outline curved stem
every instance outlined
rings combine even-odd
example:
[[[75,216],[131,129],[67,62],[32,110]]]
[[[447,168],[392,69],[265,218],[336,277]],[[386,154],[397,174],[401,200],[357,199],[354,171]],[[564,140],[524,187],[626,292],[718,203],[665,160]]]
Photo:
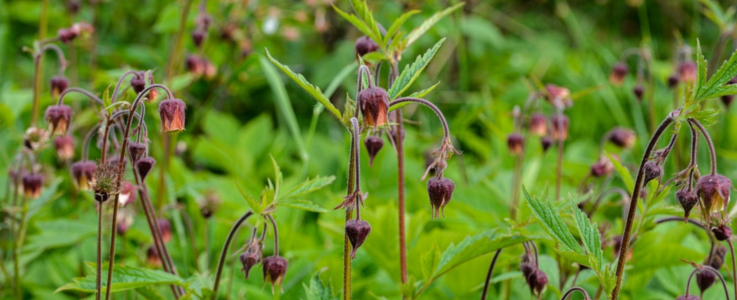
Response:
[[[588,300],[590,300],[590,298],[588,294],[583,288],[579,287],[573,287],[566,291],[566,292],[561,299],[562,300],[566,300],[569,296],[573,294],[573,292],[577,291],[581,292],[584,296],[585,298],[583,299]]]
[[[122,83],[127,76],[138,73],[136,72],[138,71],[129,70],[122,75],[117,82],[111,97],[111,103],[115,103],[116,102],[119,89],[122,84]]]
[[[495,265],[501,252],[503,248],[499,248],[496,252],[491,262],[491,264],[487,273],[487,275],[482,293],[481,300],[486,300],[487,296],[488,289],[490,284],[490,280],[492,276]]]
[[[52,50],[56,52],[59,63],[58,75],[60,76],[63,75],[65,68],[66,70],[67,63],[64,54],[62,50],[59,46],[55,44],[48,43],[46,44],[45,44],[41,47],[39,55],[43,55],[45,51]]]
[[[709,147],[711,163],[711,175],[717,174],[717,165],[715,148],[712,140],[710,136],[706,130],[700,122],[693,118],[689,118],[688,121],[699,129],[706,140]]]
[[[737,300],[737,266],[735,260],[735,252],[731,237],[727,239],[728,246],[729,245],[732,257],[732,274],[735,291],[735,297]],[[726,290],[726,285],[725,288]]]
[[[358,69],[357,94],[361,92],[363,89],[363,78],[367,78],[368,85],[367,88],[371,88],[375,86],[374,85],[373,79],[371,75],[370,69],[365,65],[361,65]]]
[[[227,253],[229,246],[233,239],[238,229],[242,223],[250,217],[254,213],[250,210],[249,210],[235,222],[229,233],[227,237],[224,245],[222,249],[218,264],[217,270],[215,274],[215,280],[213,288],[213,299],[216,299],[218,294],[218,289],[220,281],[220,276],[221,276],[224,263],[227,257]]]
[[[672,111],[657,128],[649,142],[640,164],[635,183],[635,186],[631,198],[621,246],[619,252],[616,273],[617,278],[615,287],[612,293],[611,299],[617,300],[618,298],[622,283],[626,261],[626,255],[629,249],[629,244],[636,210],[644,178],[644,166],[651,154],[662,134],[670,125],[674,120],[674,118],[680,111]]]
[[[726,283],[723,277],[719,271],[710,266],[706,265],[702,266],[700,266],[694,269],[689,276],[688,281],[686,287],[686,294],[684,295],[688,296],[689,294],[690,286],[690,282],[691,282],[694,275],[699,272],[703,272],[705,270],[709,271],[715,274],[720,280],[723,286],[726,298],[726,300],[730,300],[729,295]]]
[[[352,144],[354,155],[355,165],[354,169],[355,187],[353,193],[358,193],[355,195],[357,199],[361,199],[355,203],[356,213],[356,219],[360,221],[360,207],[362,204],[363,199],[362,198],[360,186],[360,148],[359,144],[360,136],[360,131],[358,123],[358,119],[356,117],[352,117],[350,121],[351,121],[352,125]]]
[[[279,254],[279,245],[278,228],[275,220],[272,215],[268,215],[266,216],[270,223],[271,223],[274,230],[274,254],[271,256],[278,256]]]
[[[88,132],[83,142],[82,149],[82,157],[84,161],[90,160],[88,158],[88,151],[89,145],[91,142],[93,136],[98,133],[100,128],[101,124],[97,124],[91,128]]]
[[[660,224],[673,221],[684,221],[684,217],[670,216],[672,217],[667,217],[659,219],[655,221],[656,224]],[[687,222],[688,223],[692,224],[705,230],[707,234],[711,236],[712,233],[710,229],[704,224],[696,220],[692,219],[688,219]]]
[[[99,104],[104,107],[104,102],[98,97],[91,92],[81,88],[75,87],[71,87],[73,88],[68,88],[63,91],[60,95],[58,100],[57,101],[57,105],[59,105],[63,104],[63,100],[66,95],[73,92],[81,93],[82,94],[93,100]]]
[[[450,131],[446,119],[439,108],[432,103],[424,99],[418,98],[406,97],[402,97],[390,102],[389,107],[391,107],[401,103],[408,102],[413,102],[422,104],[432,109],[437,115],[441,122],[443,126],[444,132],[444,141],[450,141]],[[398,112],[397,113],[398,115],[402,115]]]

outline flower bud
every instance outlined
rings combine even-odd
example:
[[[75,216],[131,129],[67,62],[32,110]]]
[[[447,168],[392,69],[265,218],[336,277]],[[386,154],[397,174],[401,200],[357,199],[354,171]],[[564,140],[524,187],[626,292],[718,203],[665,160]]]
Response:
[[[729,109],[734,99],[734,95],[724,95],[720,97],[721,100],[726,109]]]
[[[217,69],[215,65],[209,60],[207,59],[203,59],[202,61],[204,68],[204,77],[207,79],[211,79],[215,77],[217,73]]]
[[[56,151],[57,157],[61,160],[66,160],[74,158],[74,141],[72,137],[68,135],[63,136],[59,136],[55,138],[53,143]]]
[[[552,126],[551,135],[554,140],[566,140],[568,136],[569,120],[567,116],[560,114],[561,115],[556,114],[550,118]]]
[[[368,53],[377,51],[379,49],[379,45],[377,43],[367,36],[363,36],[363,37],[358,38],[355,45],[355,49],[357,56],[361,57]]]
[[[550,136],[545,136],[541,138],[541,145],[543,152],[546,152],[552,145],[554,141]]]
[[[77,36],[77,33],[71,29],[66,28],[62,28],[57,31],[57,38],[63,43],[67,44],[74,40]]]
[[[130,80],[130,84],[133,89],[135,92],[137,94],[141,92],[145,89],[146,85],[145,78],[145,72],[138,72],[134,73]]]
[[[655,161],[650,160],[645,163],[643,167],[644,169],[644,179],[643,186],[647,185],[651,180],[660,178],[663,172],[663,168]]]
[[[59,97],[62,92],[63,92],[68,88],[69,84],[69,80],[66,78],[62,76],[55,76],[50,79],[50,81],[52,98],[56,98]]]
[[[381,126],[387,123],[388,110],[389,104],[389,97],[386,91],[380,87],[371,87],[363,90],[359,93],[357,103],[364,118],[364,122],[366,125],[375,127]]]
[[[149,156],[141,158],[136,164],[135,167],[141,179],[141,181],[144,181],[147,176],[153,168],[156,162],[152,157]]]
[[[705,271],[699,271],[696,275],[696,281],[699,288],[702,294],[710,287],[716,282],[716,278],[715,274],[710,271],[709,271],[703,270]]]
[[[719,212],[727,208],[730,198],[730,190],[732,187],[731,181],[724,176],[716,174],[717,175],[709,175],[703,176],[698,180],[697,187],[698,194],[703,206],[702,212],[707,225],[709,220],[709,215],[712,213]]]
[[[444,207],[448,204],[451,199],[452,194],[455,187],[454,183],[449,179],[444,177],[442,178],[432,177],[434,178],[429,179],[427,184],[427,188],[431,204],[433,211],[433,217],[438,218],[440,214],[441,210],[444,217]]]
[[[203,42],[207,34],[204,30],[197,29],[192,32],[192,39],[194,44],[197,48],[201,48]]]
[[[70,0],[66,2],[66,7],[69,13],[73,15],[76,15],[79,11],[81,5],[81,1],[79,0]]]
[[[40,196],[41,191],[43,184],[43,177],[41,174],[33,173],[26,173],[22,175],[21,180],[22,185],[25,196],[32,199]]]
[[[277,255],[265,258],[263,261],[263,270],[264,282],[268,283],[272,285],[272,293],[275,285],[281,287],[284,277],[288,267],[288,262],[282,257]]]
[[[628,72],[628,67],[625,63],[619,62],[618,63],[614,65],[611,72],[609,77],[610,81],[611,82],[616,85],[621,85],[624,79]]]
[[[607,158],[606,157],[602,157],[595,163],[591,166],[590,173],[593,177],[604,177],[609,175],[615,170],[613,165],[611,161]]]
[[[75,163],[71,167],[71,173],[74,178],[76,183],[80,190],[86,191],[90,190],[91,186],[95,183],[89,181],[94,180],[94,176],[97,166],[94,162],[90,161],[80,161]]]
[[[683,61],[678,67],[678,71],[680,78],[681,81],[686,82],[691,82],[695,80],[696,80],[697,74],[697,66],[695,62],[691,61]]]
[[[185,114],[186,104],[182,100],[178,99],[168,99],[161,102],[159,106],[159,110],[161,121],[162,132],[177,132],[185,130]]]
[[[634,142],[636,137],[634,131],[620,127],[616,127],[610,131],[609,137],[609,141],[614,144],[621,148],[629,148]]]
[[[545,94],[546,98],[550,103],[556,107],[572,106],[572,102],[570,98],[570,92],[567,88],[561,87],[551,84],[547,84],[545,87]]]
[[[721,226],[713,227],[711,230],[718,241],[725,241],[731,238],[732,231],[731,228],[725,225],[719,225]]]
[[[679,81],[679,78],[677,74],[673,74],[668,77],[667,82],[669,88],[674,88],[678,85]]]
[[[248,278],[251,268],[261,262],[262,258],[262,246],[260,242],[257,238],[250,238],[252,239],[248,242],[248,246],[245,252],[239,255],[239,259],[243,267],[242,269],[245,274],[245,279],[249,279]]]
[[[357,249],[362,245],[372,229],[368,222],[360,219],[354,219],[346,222],[345,227],[345,233],[349,240],[352,246],[351,257],[355,259],[355,254]]]
[[[689,191],[686,187],[676,192],[676,197],[677,200],[684,210],[684,218],[687,222],[690,212],[693,208],[699,201],[698,196],[695,191]]]
[[[545,115],[538,113],[534,113],[536,114],[531,115],[530,120],[529,129],[531,133],[540,136],[544,136],[547,132],[547,119]]]
[[[169,220],[165,219],[158,219],[156,220],[157,226],[158,226],[161,233],[161,236],[164,242],[168,242],[172,239],[171,226]]]
[[[541,270],[539,268],[535,268],[530,274],[530,275],[525,278],[533,294],[539,297],[541,295],[548,283],[548,278],[546,274]]]
[[[135,185],[127,181],[123,181],[121,184],[119,198],[119,207],[123,207],[135,202],[137,189]]]
[[[130,159],[134,164],[139,161],[139,160],[145,156],[147,149],[147,144],[132,141],[128,143],[128,148]]]
[[[213,21],[211,16],[205,13],[201,13],[197,15],[196,20],[195,19],[196,26],[201,28],[205,31],[208,30]]]
[[[368,135],[364,141],[364,144],[366,148],[369,155],[369,161],[370,167],[373,163],[373,161],[375,157],[382,148],[384,143],[383,139],[381,137],[370,135],[369,137]]]
[[[148,248],[147,253],[147,263],[150,265],[154,266],[159,267],[162,265],[162,261],[155,247],[153,245]]]
[[[195,55],[188,55],[186,58],[185,63],[187,71],[197,76],[199,76],[203,75],[205,71],[205,67],[202,60],[197,56]]]
[[[716,244],[715,247],[713,254],[711,256],[705,264],[707,264],[714,268],[714,269],[718,270],[724,265],[727,249],[726,247],[720,244]]]
[[[636,97],[638,101],[642,101],[642,100],[644,93],[644,88],[642,85],[638,85],[633,88],[633,93]]]
[[[51,134],[66,134],[71,121],[72,115],[72,110],[70,106],[64,105],[52,105],[46,109],[45,114],[45,118],[47,122],[51,128],[50,130]]]
[[[511,133],[507,138],[507,143],[508,149],[512,155],[521,155],[523,152],[524,142],[524,138],[521,134],[515,133]]]

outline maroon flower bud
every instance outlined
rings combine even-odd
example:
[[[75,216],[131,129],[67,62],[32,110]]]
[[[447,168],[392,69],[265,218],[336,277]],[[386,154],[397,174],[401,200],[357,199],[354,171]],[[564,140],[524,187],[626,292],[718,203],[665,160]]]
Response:
[[[204,30],[197,29],[192,32],[192,39],[194,43],[194,44],[197,48],[201,48],[203,42],[207,34]]]
[[[547,100],[553,105],[557,107],[569,106],[572,105],[572,101],[570,98],[570,90],[566,88],[557,86],[553,84],[547,84],[545,87],[545,95]]]
[[[695,62],[691,61],[683,61],[678,67],[678,71],[680,78],[681,81],[686,82],[691,82],[695,80],[696,80],[697,66]]]
[[[688,189],[684,188],[676,192],[676,198],[684,210],[684,217],[687,222],[691,209],[699,202],[698,196],[695,191],[689,191]]]
[[[65,43],[69,43],[74,40],[77,36],[78,35],[74,30],[65,28],[61,28],[63,29],[59,29],[57,33],[57,37],[61,42]]]
[[[205,67],[202,60],[197,56],[195,55],[188,55],[186,58],[185,63],[187,71],[197,76],[199,76],[203,75],[205,71]]]
[[[550,118],[552,126],[551,135],[554,140],[566,140],[568,136],[569,120],[567,116],[561,114],[561,115],[556,114]]]
[[[178,99],[168,99],[161,102],[159,106],[159,111],[161,119],[162,132],[177,132],[185,130],[185,114],[186,104],[182,100]]]
[[[524,278],[528,278],[534,272],[536,268],[534,264],[535,263],[530,262],[528,257],[525,255],[522,262],[520,264],[520,270],[522,273]],[[529,260],[527,261],[523,260],[526,258]]]
[[[130,160],[134,163],[138,162],[138,161],[146,155],[147,149],[147,145],[143,143],[135,142],[129,142],[128,147],[129,154],[130,156]]]
[[[43,176],[39,174],[35,173],[26,173],[22,175],[21,180],[22,185],[25,196],[32,199],[40,196],[41,191],[43,184]]]
[[[137,162],[135,166],[138,173],[141,179],[141,181],[143,181],[153,168],[156,162],[152,157],[143,157]]]
[[[262,258],[262,246],[259,240],[255,238],[250,238],[252,239],[248,242],[248,246],[245,252],[239,255],[239,259],[243,267],[242,269],[245,274],[245,279],[249,279],[248,278],[251,268],[261,262]]]
[[[357,103],[364,118],[364,123],[375,128],[383,125],[387,123],[388,110],[389,106],[389,97],[386,91],[380,87],[371,87],[365,89],[359,93]]]
[[[541,295],[548,283],[548,278],[546,274],[541,270],[539,268],[535,268],[530,274],[530,275],[525,278],[533,294],[539,297]]]
[[[731,181],[724,176],[716,174],[717,175],[709,175],[703,176],[698,180],[697,187],[698,194],[703,206],[702,212],[704,215],[704,219],[708,225],[709,223],[709,215],[712,213],[719,212],[727,208],[730,198],[730,191],[732,187]]]
[[[714,269],[719,270],[723,265],[725,261],[726,253],[727,250],[726,247],[720,244],[716,244],[714,252],[705,264],[707,264],[714,268]]]
[[[64,105],[52,105],[46,109],[45,114],[45,118],[50,127],[51,134],[59,133],[60,134],[66,134],[68,128],[71,121],[72,115],[72,110],[70,106]]]
[[[432,208],[433,208],[433,217],[438,218],[440,214],[441,210],[444,217],[444,207],[448,204],[451,199],[452,194],[455,187],[454,183],[449,179],[444,177],[442,178],[432,177],[434,178],[429,179],[427,185],[428,192]]]
[[[277,255],[268,257],[263,260],[263,270],[264,282],[268,283],[272,285],[272,293],[275,285],[281,287],[284,277],[288,267],[288,262],[282,257]]]
[[[94,176],[97,166],[94,162],[90,161],[80,161],[75,163],[71,167],[71,171],[76,183],[80,190],[86,191],[90,189],[94,182],[89,181],[94,180]]]
[[[358,38],[355,45],[355,49],[357,56],[361,57],[368,53],[377,51],[379,49],[379,45],[377,43],[367,36],[363,36],[363,37]]]
[[[68,88],[69,84],[69,80],[66,78],[62,76],[55,76],[50,79],[51,90],[52,98],[56,98],[60,96],[60,94],[66,90]]]
[[[732,232],[731,228],[725,225],[719,225],[721,226],[714,227],[711,229],[715,237],[718,241],[724,241],[728,240],[731,236]]]
[[[206,31],[212,23],[212,18],[210,15],[203,13],[199,13],[195,21],[197,27],[201,27],[202,29]]]
[[[610,131],[609,137],[609,141],[619,147],[624,148],[629,148],[634,142],[636,137],[634,131],[624,128],[620,127],[616,127]]]
[[[644,88],[642,85],[638,85],[633,88],[633,92],[636,97],[638,101],[641,101],[643,97],[644,93]]]
[[[591,166],[590,173],[593,177],[602,177],[610,175],[615,169],[614,170],[614,165],[612,163],[608,158],[602,157],[595,163]]]
[[[544,136],[547,132],[547,119],[545,115],[538,113],[534,113],[536,114],[531,115],[530,120],[529,129],[531,133],[540,136]]]
[[[696,281],[699,288],[702,294],[710,287],[716,282],[716,278],[715,274],[710,271],[709,271],[703,270],[705,271],[699,271],[696,275]]]
[[[546,152],[552,145],[554,141],[551,137],[547,136],[545,136],[541,138],[541,145],[543,152]]]
[[[679,81],[679,78],[677,74],[673,74],[668,77],[667,82],[669,88],[674,88],[678,85]]]
[[[63,136],[59,136],[55,138],[53,143],[56,151],[57,157],[61,160],[66,160],[74,158],[74,141],[72,137],[68,135]]]
[[[123,207],[135,202],[137,189],[135,185],[127,181],[123,181],[121,184],[119,198],[119,206]]]
[[[692,295],[687,295],[689,296],[683,295],[678,297],[674,300],[701,300],[698,296]]]
[[[137,94],[144,90],[146,86],[145,77],[145,72],[136,72],[131,78],[130,82],[131,86],[135,92]]]
[[[364,144],[366,148],[369,155],[369,162],[371,166],[375,157],[382,148],[384,143],[383,139],[381,137],[370,135],[364,140]]]
[[[68,2],[67,0],[66,7],[67,9],[70,14],[75,15],[78,13],[81,5],[80,0],[69,0]]]
[[[368,222],[358,219],[346,221],[345,228],[345,232],[352,246],[351,257],[355,259],[355,254],[357,249],[362,245],[372,229]]]
[[[624,79],[628,72],[628,67],[625,63],[619,62],[618,63],[614,65],[611,72],[609,77],[610,81],[611,82],[616,85],[621,85]]]
[[[147,253],[147,263],[152,266],[161,267],[162,263],[162,261],[158,253],[158,252],[154,246],[152,246],[148,248]]]
[[[643,185],[647,185],[651,180],[655,179],[660,178],[663,172],[663,168],[655,161],[650,160],[646,162],[643,167],[644,169],[644,180]]]
[[[516,133],[512,133],[507,137],[507,141],[508,149],[512,155],[521,155],[523,151],[524,143],[524,137],[520,134]]]
[[[171,226],[169,220],[165,219],[157,219],[156,223],[161,233],[162,238],[164,242],[168,242],[172,239]]]

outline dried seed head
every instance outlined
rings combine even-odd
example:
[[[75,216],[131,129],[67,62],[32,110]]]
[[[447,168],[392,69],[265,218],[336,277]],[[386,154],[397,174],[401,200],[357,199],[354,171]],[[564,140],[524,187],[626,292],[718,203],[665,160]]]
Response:
[[[192,39],[194,44],[197,48],[201,48],[203,42],[207,34],[204,30],[198,29],[197,29],[192,32]]]
[[[709,271],[703,270],[705,271],[699,271],[696,275],[696,281],[699,288],[702,294],[710,287],[716,282],[716,278],[715,274],[710,271]]]
[[[179,132],[185,130],[185,114],[186,104],[182,100],[176,99],[168,99],[161,102],[159,106],[159,111],[161,119],[162,132]]]
[[[171,226],[169,220],[165,219],[157,219],[157,226],[158,226],[161,233],[162,238],[164,242],[168,242],[172,239]]]
[[[50,79],[52,98],[56,98],[69,87],[69,80],[66,78],[62,76],[55,76]]]
[[[679,78],[677,74],[673,74],[668,77],[667,82],[669,88],[674,88],[678,85],[679,81]]]
[[[45,118],[50,127],[51,134],[66,134],[68,128],[71,122],[72,114],[72,110],[70,106],[64,105],[52,105],[46,109]]]
[[[644,180],[643,185],[647,185],[651,180],[660,178],[663,172],[663,168],[656,161],[650,160],[645,163],[643,167],[644,169]]]
[[[382,148],[384,144],[384,142],[382,138],[377,136],[370,135],[369,137],[368,135],[364,141],[364,144],[366,148],[369,155],[369,162],[371,166],[375,157]]]
[[[368,222],[360,219],[354,219],[346,222],[345,227],[345,232],[352,246],[351,257],[355,259],[355,254],[357,249],[362,245],[372,229]]]
[[[275,285],[281,287],[284,277],[288,267],[288,262],[282,257],[277,255],[265,258],[263,261],[263,270],[264,282],[272,285],[272,293]]]
[[[543,136],[547,134],[547,119],[545,115],[540,113],[534,113],[536,114],[532,114],[530,118],[529,129],[531,133],[539,136]]]
[[[97,166],[93,161],[81,161],[74,163],[71,167],[71,172],[79,189],[85,191],[89,190],[94,184],[94,176]]]
[[[246,251],[239,255],[239,259],[243,267],[242,270],[245,274],[245,279],[249,279],[248,278],[251,268],[261,262],[263,254],[262,253],[263,248],[258,238],[252,237],[248,244]]]
[[[610,81],[611,82],[616,85],[621,85],[624,79],[628,72],[628,67],[625,63],[619,62],[618,63],[614,65],[611,72],[609,77]]]
[[[731,238],[732,231],[731,228],[723,224],[723,225],[718,226],[711,229],[715,237],[718,241],[725,241]]]
[[[698,196],[695,190],[690,191],[686,188],[681,188],[675,195],[677,200],[684,210],[684,217],[687,222],[690,212],[693,208],[699,201]]]
[[[545,136],[541,138],[541,145],[543,152],[546,152],[552,145],[554,141],[552,137],[548,136]]]
[[[567,116],[560,114],[555,114],[550,118],[552,126],[551,135],[554,140],[566,140],[568,136],[569,120]]]
[[[609,137],[609,141],[614,144],[622,148],[628,148],[634,144],[636,137],[634,131],[624,128],[620,127],[616,127],[610,131]]]
[[[591,166],[590,170],[590,174],[594,177],[604,177],[609,175],[615,170],[613,165],[611,161],[607,158],[606,157],[602,157],[595,163]]]
[[[521,134],[515,133],[513,133],[507,136],[507,143],[508,149],[512,155],[520,155],[523,153],[524,143],[524,138]]]
[[[697,187],[698,194],[703,206],[702,214],[703,214],[707,225],[709,224],[710,214],[720,212],[725,209],[726,209],[730,199],[730,191],[732,187],[731,181],[724,176],[717,174],[713,175],[709,175],[703,176],[698,180]]]
[[[68,160],[74,158],[74,141],[72,137],[68,135],[60,136],[55,138],[53,143],[56,151],[57,156],[59,160]]]
[[[695,80],[696,80],[696,78],[697,66],[695,62],[691,61],[683,61],[678,67],[678,71],[680,78],[681,81],[686,82],[691,82]]]
[[[380,87],[372,87],[362,90],[358,95],[357,104],[359,107],[364,118],[364,124],[375,127],[381,126],[387,123],[388,110],[389,106],[389,97],[386,91]]]
[[[566,88],[557,86],[553,84],[547,84],[545,87],[545,92],[546,98],[550,103],[556,107],[563,107],[572,105],[572,101],[570,98],[570,90]]]
[[[633,93],[636,97],[638,101],[641,101],[643,97],[645,91],[643,86],[642,85],[638,85],[633,88]]]
[[[119,201],[119,206],[123,207],[135,202],[137,189],[135,185],[127,181],[121,182]]]
[[[355,46],[356,55],[360,57],[361,57],[368,53],[378,51],[379,47],[377,43],[367,36],[364,36],[357,39]]]
[[[141,143],[133,141],[131,141],[128,145],[128,150],[130,158],[130,159],[134,164],[138,162],[140,159],[144,157],[147,151],[147,146],[145,143]]]
[[[42,189],[44,177],[40,174],[34,173],[26,173],[22,175],[21,180],[22,186],[25,196],[32,199],[37,198],[40,194]]]
[[[136,170],[138,173],[142,181],[144,180],[153,168],[156,162],[152,157],[148,156],[140,159],[135,165]]]
[[[440,211],[444,217],[444,208],[450,200],[455,187],[454,183],[449,179],[445,177],[441,178],[434,177],[428,180],[427,187],[429,197],[433,211],[433,217],[437,219],[440,215]]]
[[[94,176],[94,184],[92,187],[95,193],[95,199],[100,202],[106,201],[110,195],[113,195],[118,192],[116,182],[120,169],[117,162],[111,160],[97,167]]]

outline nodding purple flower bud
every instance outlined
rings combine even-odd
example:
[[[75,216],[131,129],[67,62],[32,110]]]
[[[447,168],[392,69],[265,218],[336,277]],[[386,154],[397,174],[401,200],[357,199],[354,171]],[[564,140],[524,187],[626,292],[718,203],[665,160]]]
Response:
[[[21,180],[22,185],[25,196],[32,199],[37,198],[40,194],[42,189],[44,177],[40,174],[34,173],[26,173],[22,175]]]
[[[538,268],[536,268],[525,278],[530,288],[532,293],[538,297],[541,295],[548,283],[548,278],[546,274]]]
[[[130,83],[131,86],[135,92],[137,94],[141,92],[145,89],[146,85],[145,78],[145,72],[135,72],[131,78]]]
[[[72,137],[68,135],[60,136],[55,138],[53,142],[56,153],[59,160],[68,160],[74,158],[74,141]]]
[[[730,191],[732,187],[731,181],[723,175],[716,174],[714,175],[708,175],[700,177],[697,183],[697,189],[700,200],[703,206],[702,212],[707,225],[709,224],[709,217],[711,213],[719,212],[727,208],[730,200]]]
[[[78,13],[81,6],[80,0],[69,0],[68,2],[67,0],[66,7],[67,9],[70,14],[75,15]]]
[[[65,135],[71,122],[72,114],[72,110],[70,106],[64,105],[52,105],[46,109],[45,114],[45,119],[51,128],[51,134],[55,134],[57,133]]]
[[[161,258],[158,253],[157,249],[152,245],[152,246],[148,248],[147,253],[147,263],[150,265],[154,266],[159,267],[163,264]]]
[[[123,181],[120,188],[119,195],[119,207],[123,207],[135,202],[137,189],[135,185],[127,181]]]
[[[198,56],[194,55],[188,55],[185,60],[186,70],[187,68],[188,72],[192,73],[197,76],[199,76],[203,75],[205,71],[205,67],[202,60]]]
[[[554,114],[550,119],[552,126],[551,135],[554,140],[566,140],[568,136],[569,120],[567,116],[560,114]]]
[[[707,264],[714,268],[714,269],[718,270],[724,265],[727,249],[726,247],[720,244],[716,244],[715,249],[713,253],[710,258],[707,259],[708,261],[704,263]]]
[[[272,285],[272,293],[274,289],[274,286],[278,286],[281,288],[282,283],[288,267],[288,262],[282,257],[277,255],[265,258],[263,261],[263,270],[264,282],[268,283]]]
[[[63,28],[58,30],[57,34],[57,38],[62,42],[66,44],[69,43],[75,39],[78,35],[77,31],[73,30],[70,28]]]
[[[523,153],[524,143],[524,138],[521,134],[515,133],[513,133],[507,136],[507,143],[508,149],[512,155],[520,155]]]
[[[361,57],[368,53],[377,51],[379,49],[379,45],[377,43],[367,36],[364,36],[357,39],[355,46],[356,55],[360,57]]]
[[[440,215],[440,211],[444,217],[444,207],[448,204],[451,199],[453,191],[454,191],[455,185],[450,179],[444,177],[442,178],[432,177],[434,178],[429,179],[427,184],[427,188],[431,204],[433,211],[433,217],[437,219]]]
[[[724,224],[719,226],[711,228],[711,230],[718,241],[725,241],[731,238],[732,232],[731,228]]]
[[[363,90],[358,94],[357,103],[360,109],[364,119],[364,124],[375,127],[381,126],[387,123],[389,103],[389,97],[386,91],[380,87],[371,87]]]
[[[61,93],[65,91],[68,88],[69,84],[69,80],[66,78],[62,76],[55,76],[50,79],[50,81],[52,97],[55,98],[59,97]]]
[[[545,136],[541,138],[541,145],[543,152],[546,152],[552,145],[554,141],[552,137],[548,136]]]
[[[142,158],[145,156],[147,149],[147,144],[131,141],[133,142],[129,142],[128,147],[129,154],[131,162],[135,164],[136,163]]]
[[[660,178],[663,172],[663,168],[656,161],[650,160],[645,163],[643,167],[644,169],[644,178],[643,185],[647,185],[651,180],[655,179]]]
[[[694,191],[689,191],[686,187],[676,192],[676,197],[677,200],[684,210],[684,218],[687,222],[689,217],[690,212],[693,208],[699,201],[697,193]]]
[[[696,275],[696,281],[699,288],[702,294],[710,287],[716,282],[716,275],[710,271],[704,270],[703,271],[699,271]]]
[[[529,129],[531,133],[539,136],[543,136],[547,134],[547,119],[545,115],[540,113],[534,113],[536,114],[532,114],[530,118]]]
[[[628,67],[625,63],[619,62],[618,63],[614,65],[611,72],[609,77],[610,81],[611,82],[616,85],[621,85],[624,79],[628,72]]]
[[[94,181],[94,176],[97,166],[95,162],[91,161],[80,161],[75,163],[71,167],[71,172],[79,189],[84,191],[88,191],[94,183],[89,181]]]
[[[628,148],[632,146],[636,139],[635,132],[631,130],[624,128],[620,127],[616,127],[610,131],[609,137],[609,141],[614,144],[621,148]]]
[[[686,82],[691,82],[695,80],[696,80],[697,74],[697,66],[695,62],[688,60],[690,61],[685,61],[681,63],[678,67],[678,71],[680,78],[681,81]]]
[[[178,99],[168,99],[161,102],[159,106],[159,110],[161,121],[162,132],[179,132],[185,130],[185,114],[186,104],[182,100]]]
[[[615,169],[614,170],[614,165],[612,163],[608,158],[602,157],[595,163],[591,166],[590,170],[590,174],[594,177],[604,177],[610,175]]]
[[[135,166],[136,170],[141,178],[141,181],[145,180],[145,179],[150,172],[153,168],[156,162],[152,157],[149,156],[141,158],[138,162],[137,161]]]
[[[520,270],[522,273],[524,278],[526,278],[530,277],[536,268],[534,264],[535,263],[530,262],[528,257],[525,255],[524,257],[523,255],[523,260],[520,264]]]
[[[157,219],[156,222],[159,229],[161,233],[162,238],[164,242],[168,242],[172,239],[171,226],[169,220],[165,219]]]
[[[192,39],[194,44],[197,48],[201,48],[203,42],[207,34],[204,30],[198,29],[197,29],[192,32]]]
[[[701,300],[698,296],[694,295],[683,295],[678,297],[674,300]]]
[[[644,93],[644,88],[642,85],[638,85],[633,88],[633,93],[636,97],[638,101],[642,101],[642,100]]]
[[[377,136],[370,135],[364,140],[364,144],[366,148],[369,155],[369,166],[373,165],[373,161],[375,157],[382,148],[384,144],[384,142],[382,138]]]
[[[570,90],[564,87],[562,87],[552,84],[547,84],[545,87],[545,94],[546,98],[553,106],[557,107],[572,106],[572,101],[570,98]]]
[[[679,78],[677,74],[673,74],[668,77],[667,82],[669,88],[674,88],[678,85],[679,81]]]
[[[352,246],[351,257],[355,259],[355,254],[357,249],[362,245],[369,234],[371,230],[371,226],[365,220],[357,219],[346,221],[345,228],[345,233],[349,240]]]
[[[262,253],[262,246],[259,239],[255,238],[250,238],[252,239],[248,242],[248,246],[245,252],[239,255],[239,259],[243,267],[242,269],[245,274],[245,279],[248,279],[251,268],[261,262],[263,254]]]

